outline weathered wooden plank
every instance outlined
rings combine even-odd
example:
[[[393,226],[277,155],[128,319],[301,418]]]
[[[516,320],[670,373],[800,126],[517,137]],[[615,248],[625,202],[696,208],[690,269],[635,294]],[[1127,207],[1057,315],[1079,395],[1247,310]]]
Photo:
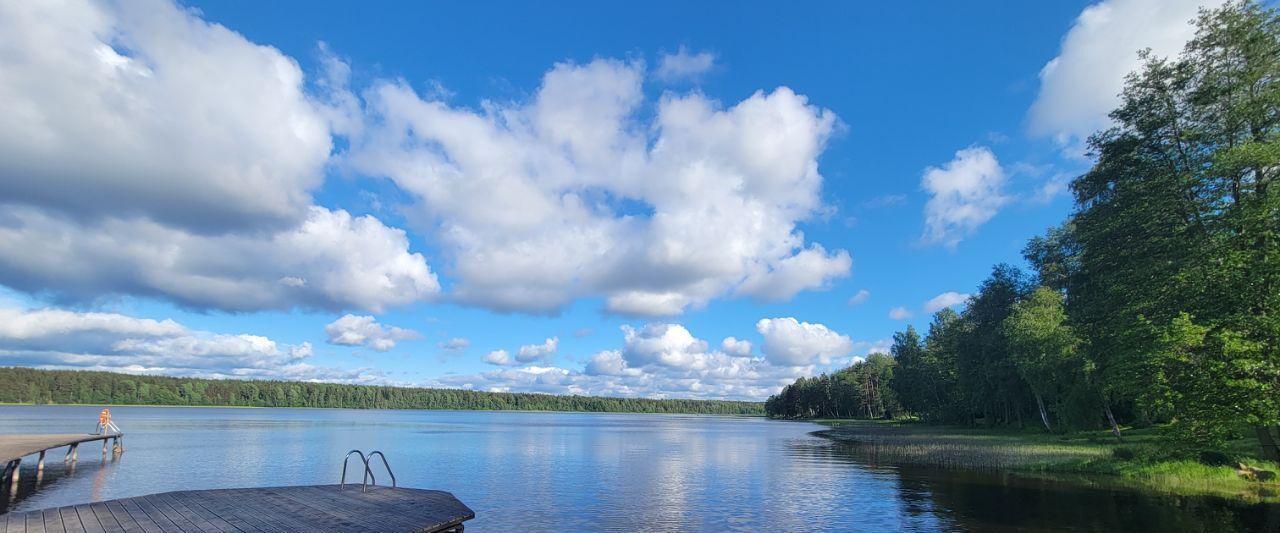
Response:
[[[88,506],[93,515],[96,516],[103,529],[107,533],[124,533],[124,529],[114,517],[106,506],[101,502],[95,502],[88,505]]]
[[[290,531],[288,525],[273,518],[280,513],[274,509],[262,506],[259,498],[234,498],[234,492],[230,491],[214,490],[216,491],[207,491],[204,495],[207,499],[227,505],[234,509],[248,522],[252,524],[260,530],[269,533],[286,533]]]
[[[380,487],[361,492],[358,488],[341,491],[335,486],[304,486],[254,489],[222,489],[203,491],[180,491],[25,513],[0,514],[0,531],[28,531],[38,528],[53,533],[72,530],[76,533],[264,533],[304,531],[434,531],[458,525],[474,516],[474,512],[446,492]]]
[[[160,527],[166,532],[183,532],[185,531],[181,524],[169,517],[166,513],[145,497],[138,497],[136,498],[130,498],[135,505],[150,518],[151,521]]]
[[[123,507],[118,500],[109,500],[102,503],[120,525],[126,533],[143,533],[143,528],[136,521]]]
[[[186,507],[222,533],[260,533],[256,528],[246,525],[235,509],[223,509],[222,513],[212,512],[206,507],[207,499],[202,497],[200,492],[186,492],[168,495],[171,498],[179,501]]]
[[[95,514],[91,510],[88,504],[73,506],[86,533],[104,533],[105,529]]]
[[[64,532],[66,529],[63,525],[61,516],[57,509],[47,509],[42,512],[42,520],[44,524],[45,531],[52,532]]]
[[[111,439],[122,436],[122,434],[114,433],[110,434],[22,434],[0,435],[0,463],[7,463],[12,460],[35,454],[52,449],[87,442]]]
[[[143,533],[164,533],[164,531],[146,512],[139,507],[133,498],[126,498],[117,501],[122,509],[124,510],[139,527]]]
[[[293,492],[272,492],[272,500],[280,505],[287,501],[296,511],[296,516],[320,529],[331,530],[356,531],[371,531],[375,530],[369,521],[362,519],[347,510],[332,512],[325,503],[293,496]]]
[[[11,514],[7,516],[0,516],[0,519],[4,519],[0,523],[0,531],[7,533],[26,533],[25,517]]]
[[[334,500],[341,496],[335,491],[325,491],[316,487],[301,487],[285,492],[285,496],[316,507],[336,516],[356,523],[371,522],[382,524],[400,529],[412,530],[417,524],[413,519],[403,517],[387,511],[385,508],[363,502],[356,493],[342,496],[340,503]]]
[[[57,509],[62,520],[63,526],[68,533],[85,533],[85,528],[82,524],[78,515],[73,507],[63,507]]]
[[[26,522],[26,529],[28,533],[45,533],[44,521],[42,513],[27,513]]]
[[[220,530],[214,525],[209,523],[201,517],[193,512],[180,502],[170,497],[173,493],[163,493],[145,497],[148,499],[157,502],[157,505],[166,505],[190,524],[194,531],[210,533],[216,533]],[[189,531],[185,525],[183,531]]]

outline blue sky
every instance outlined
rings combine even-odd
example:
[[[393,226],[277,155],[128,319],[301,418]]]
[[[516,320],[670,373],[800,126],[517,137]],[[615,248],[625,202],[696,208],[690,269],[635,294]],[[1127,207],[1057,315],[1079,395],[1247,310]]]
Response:
[[[221,377],[253,377],[638,396],[761,399],[796,377],[845,366],[911,323],[922,329],[940,306],[958,306],[997,262],[1018,263],[1024,241],[1063,219],[1072,207],[1065,183],[1090,165],[1081,140],[1100,126],[1140,48],[1174,55],[1188,37],[1198,1],[815,3],[801,9],[770,3],[454,3],[154,2],[5,5],[0,12],[0,101],[0,118],[10,125],[0,144],[0,364]]]

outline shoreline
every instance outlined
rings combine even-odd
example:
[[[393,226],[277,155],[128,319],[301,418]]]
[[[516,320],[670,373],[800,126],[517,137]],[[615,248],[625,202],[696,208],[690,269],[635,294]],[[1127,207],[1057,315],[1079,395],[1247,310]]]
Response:
[[[1122,443],[1091,432],[1063,435],[882,421],[808,420],[829,428],[810,433],[845,446],[847,451],[869,463],[1015,473],[1040,478],[1107,487],[1121,487],[1173,495],[1222,497],[1251,503],[1280,503],[1280,479],[1263,482],[1243,479],[1235,466],[1210,466],[1191,460],[1165,460],[1137,458],[1120,459],[1115,449],[1142,450],[1155,446],[1153,433],[1132,430]],[[1274,473],[1277,465],[1251,458],[1242,462]]]
[[[43,403],[39,404],[27,403],[0,402],[0,407],[7,406],[32,407],[60,406],[109,408],[128,407],[151,408],[193,408],[216,409],[290,409],[323,410],[380,411],[411,411],[519,413],[580,414],[659,415],[710,417],[767,418],[764,414],[732,414],[704,413],[625,411],[598,411],[580,410],[574,411],[552,410],[482,409],[444,409],[329,407],[281,406],[239,406],[217,405],[191,405],[181,404],[177,405],[155,404],[77,403]]]

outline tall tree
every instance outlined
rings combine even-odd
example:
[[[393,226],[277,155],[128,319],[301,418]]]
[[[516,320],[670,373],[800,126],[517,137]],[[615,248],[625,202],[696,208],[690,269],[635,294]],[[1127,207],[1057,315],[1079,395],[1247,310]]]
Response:
[[[1143,68],[1127,79],[1120,106],[1111,114],[1116,126],[1091,138],[1090,146],[1099,159],[1093,169],[1071,184],[1079,209],[1072,219],[1081,251],[1080,270],[1072,282],[1068,311],[1086,339],[1090,358],[1098,362],[1108,392],[1133,398],[1147,414],[1172,418],[1182,438],[1197,446],[1218,446],[1239,421],[1254,425],[1264,446],[1276,437],[1280,416],[1280,203],[1272,184],[1280,170],[1280,22],[1275,11],[1252,2],[1235,1],[1200,15],[1195,36],[1176,60],[1146,56]]]

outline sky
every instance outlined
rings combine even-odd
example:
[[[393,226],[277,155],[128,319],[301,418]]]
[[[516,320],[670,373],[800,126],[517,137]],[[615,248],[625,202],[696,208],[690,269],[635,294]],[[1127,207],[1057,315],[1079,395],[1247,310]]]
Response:
[[[835,370],[889,346],[894,331],[926,328],[933,312],[964,303],[997,262],[1021,265],[1024,242],[1064,219],[1072,210],[1069,181],[1089,168],[1087,135],[1107,126],[1125,75],[1139,66],[1138,49],[1175,56],[1190,36],[1200,0],[1105,0],[1098,2],[733,3],[469,2],[64,2],[0,2],[0,188],[0,365],[205,377],[280,379],[617,396],[762,400],[796,378]]]

